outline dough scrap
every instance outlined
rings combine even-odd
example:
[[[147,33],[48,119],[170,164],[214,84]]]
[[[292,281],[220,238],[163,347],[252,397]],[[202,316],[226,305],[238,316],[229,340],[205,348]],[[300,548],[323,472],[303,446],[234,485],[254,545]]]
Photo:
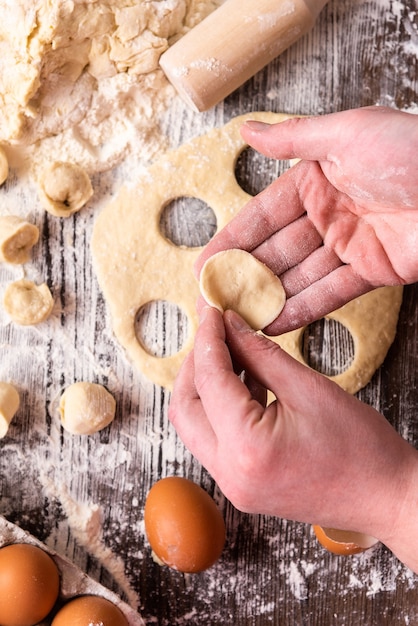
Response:
[[[3,301],[4,307],[6,311],[14,322],[21,325],[35,325],[44,321],[49,317],[54,305],[54,300],[48,287],[45,283],[37,285],[32,281],[26,279],[22,279],[9,284],[6,288]]]
[[[0,145],[0,185],[1,185],[5,182],[8,177],[9,173],[9,165],[7,156],[3,148]]]
[[[12,264],[23,264],[29,261],[32,247],[39,241],[39,230],[36,225],[32,224],[17,216],[14,215],[0,216],[0,260]]]
[[[0,439],[4,438],[7,433],[10,424],[20,405],[20,400],[18,392],[12,383],[0,382]]]
[[[328,377],[349,393],[354,394],[368,384],[376,370],[381,366],[395,337],[398,319],[403,296],[403,286],[385,287],[376,289],[348,303],[339,309],[327,315],[325,319],[335,320],[347,328],[353,338],[354,346],[354,358],[348,367],[341,373]],[[297,360],[307,365],[302,353],[302,342],[306,326],[277,337],[270,337]]]
[[[110,424],[115,417],[116,405],[115,399],[102,385],[88,382],[78,382],[71,385],[65,390],[60,399],[59,409],[62,426],[70,433],[75,434],[89,435],[98,432]]]
[[[58,217],[67,217],[80,210],[87,202],[93,194],[93,188],[89,177],[86,171],[81,167],[75,164],[67,162],[58,161],[51,164],[44,172],[40,180],[40,199],[45,209],[52,214]]]
[[[195,304],[199,294],[199,286],[194,276],[193,267],[202,249],[174,245],[161,234],[159,227],[160,214],[170,201],[183,197],[195,197],[210,206],[216,217],[218,230],[222,229],[251,198],[239,185],[235,176],[235,164],[240,154],[247,146],[238,131],[245,120],[253,119],[271,123],[280,122],[295,116],[268,112],[252,112],[233,119],[223,127],[214,129],[165,155],[149,168],[133,187],[124,186],[117,195],[102,211],[95,223],[92,240],[92,252],[95,271],[111,314],[114,333],[136,368],[157,385],[170,388],[187,353],[192,349],[198,322]],[[402,287],[385,287],[382,291],[369,293],[343,308],[343,313],[335,313],[353,334],[357,352],[355,359],[349,370],[334,378],[342,387],[350,389],[352,393],[368,383],[374,371],[383,361],[396,333],[396,327],[402,296]],[[179,351],[169,356],[160,357],[150,354],[138,339],[135,332],[135,319],[139,310],[151,302],[160,300],[176,304],[188,318],[188,335]],[[292,355],[301,360],[300,342],[303,330],[288,334],[280,339]],[[353,315],[357,323],[353,327]]]
[[[260,330],[266,327],[277,318],[284,306],[286,299],[286,295],[280,279],[264,264],[250,253],[240,249],[230,249],[219,252],[208,259],[201,270],[200,277],[200,290],[207,303],[223,312],[227,309],[231,309],[237,312],[254,330]]]

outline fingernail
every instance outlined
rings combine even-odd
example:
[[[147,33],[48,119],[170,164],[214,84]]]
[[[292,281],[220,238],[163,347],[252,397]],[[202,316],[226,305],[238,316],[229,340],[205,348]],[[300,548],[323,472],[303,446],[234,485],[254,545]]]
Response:
[[[208,305],[204,305],[199,314],[199,320],[201,323],[205,321],[208,315],[208,314],[212,307],[211,307]]]
[[[248,127],[251,131],[259,132],[263,132],[267,130],[270,126],[270,124],[255,120],[249,120],[244,123],[244,126]]]
[[[247,331],[252,329],[243,318],[234,311],[228,310],[225,314],[227,320],[233,328],[239,331]]]

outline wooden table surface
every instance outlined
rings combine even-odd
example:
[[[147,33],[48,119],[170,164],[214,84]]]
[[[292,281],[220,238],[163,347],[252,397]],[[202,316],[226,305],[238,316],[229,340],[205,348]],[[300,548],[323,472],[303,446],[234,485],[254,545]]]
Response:
[[[64,221],[28,207],[27,192],[22,192],[13,174],[1,191],[2,207],[21,206],[23,213],[30,211],[42,234],[28,273],[36,280],[46,279],[57,301],[52,316],[42,327],[16,327],[0,312],[0,380],[14,381],[21,395],[21,407],[5,439],[0,441],[0,513],[50,546],[137,607],[147,624],[205,626],[332,626],[418,625],[418,579],[380,545],[363,555],[346,558],[333,556],[319,546],[309,526],[280,519],[239,513],[228,503],[196,460],[185,450],[167,419],[168,393],[135,371],[112,335],[109,314],[92,268],[89,243],[96,212],[110,194],[111,176],[108,171],[94,180],[98,205]],[[195,114],[177,100],[166,116],[165,129],[174,147],[246,111],[269,110],[301,114],[327,113],[366,105],[387,105],[415,112],[418,105],[418,0],[330,0],[311,32],[221,104],[205,114]],[[227,520],[227,544],[221,559],[212,569],[197,575],[185,575],[155,564],[144,534],[143,509],[147,491],[159,477],[176,474],[193,478],[213,494]],[[397,335],[384,364],[358,397],[379,409],[409,441],[418,443],[417,378],[418,288],[412,285],[405,289]],[[106,385],[117,400],[117,417],[110,427],[91,437],[72,436],[62,430],[57,415],[57,403],[64,388],[77,380],[90,380]],[[250,154],[240,170],[241,182],[255,192],[267,184],[277,169]],[[316,325],[309,330],[323,368],[330,368],[329,341],[338,341],[340,330]],[[0,269],[0,288],[21,276],[21,270],[3,265]]]

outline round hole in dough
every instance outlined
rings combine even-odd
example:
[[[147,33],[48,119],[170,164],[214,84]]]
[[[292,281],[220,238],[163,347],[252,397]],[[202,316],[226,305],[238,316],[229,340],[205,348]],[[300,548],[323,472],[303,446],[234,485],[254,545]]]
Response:
[[[194,247],[201,247],[207,244],[214,235],[217,229],[217,222],[215,214],[209,205],[199,198],[193,197],[180,197],[169,202],[162,211],[160,218],[160,230],[164,237],[177,246]]]
[[[135,336],[144,349],[153,356],[161,358],[172,356],[181,350],[188,337],[188,318],[176,304],[163,300],[155,300],[146,304],[139,309],[135,318]]]
[[[250,253],[239,249],[230,249],[219,252],[208,259],[202,269],[200,276],[200,290],[207,303],[223,312],[228,309],[232,309],[241,315],[253,329],[260,330],[266,327],[277,318],[284,306],[286,299],[286,295],[280,279],[264,264]]]
[[[238,184],[245,192],[253,196],[258,194],[280,176],[289,166],[288,161],[283,161],[267,157],[258,152],[248,145],[239,155],[236,161],[234,173]]]
[[[307,364],[313,369],[327,376],[335,376],[341,374],[349,368],[353,361],[355,353],[354,340],[348,328],[336,320],[323,318],[305,328],[302,341],[303,345],[302,350],[303,356]]]

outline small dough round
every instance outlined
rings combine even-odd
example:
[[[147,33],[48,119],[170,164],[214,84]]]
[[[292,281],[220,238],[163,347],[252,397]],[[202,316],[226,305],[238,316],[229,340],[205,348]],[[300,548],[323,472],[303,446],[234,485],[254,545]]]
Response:
[[[0,216],[0,260],[4,262],[15,264],[23,264],[29,261],[32,247],[39,241],[39,229],[34,225],[15,215]]]
[[[9,174],[9,166],[7,156],[3,148],[0,145],[0,185],[2,185],[6,180]]]
[[[20,400],[18,392],[14,386],[10,383],[4,382],[0,382],[0,438],[5,437],[10,424],[20,405]]]
[[[15,323],[22,325],[35,325],[44,321],[49,317],[54,305],[54,300],[48,287],[45,283],[38,285],[31,281],[26,279],[21,279],[8,285],[5,291],[3,303],[6,311]]]
[[[264,264],[250,253],[240,249],[231,249],[219,252],[208,259],[201,270],[200,279],[200,290],[207,303],[223,312],[228,309],[236,311],[255,330],[263,329],[276,319],[285,305],[286,295],[280,279]]]
[[[93,195],[93,188],[89,177],[86,171],[78,165],[73,163],[57,161],[53,163],[49,167],[43,174],[40,181],[40,195],[42,203],[47,211],[56,216],[61,217],[67,217],[81,209]]]
[[[59,409],[62,425],[64,429],[73,434],[83,434],[88,435],[93,434],[101,430],[110,424],[115,417],[116,405],[115,399],[102,385],[88,382],[78,382],[69,386],[62,395],[60,400]]]

